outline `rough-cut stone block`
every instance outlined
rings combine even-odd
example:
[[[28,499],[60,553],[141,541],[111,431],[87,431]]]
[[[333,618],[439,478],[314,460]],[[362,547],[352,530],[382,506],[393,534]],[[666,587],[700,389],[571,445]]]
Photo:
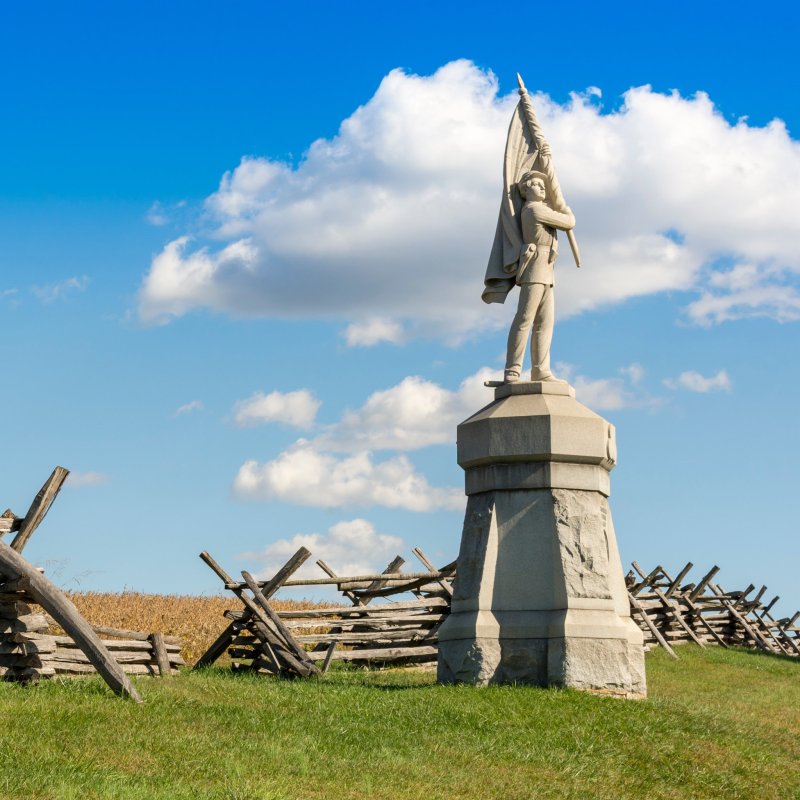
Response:
[[[642,632],[631,620],[614,528],[608,503],[608,473],[616,461],[613,426],[577,402],[569,392],[539,392],[529,384],[513,391],[498,388],[498,400],[459,426],[459,462],[467,471],[468,498],[451,613],[439,632],[439,681],[484,684],[502,682],[564,685],[626,697],[646,696]]]

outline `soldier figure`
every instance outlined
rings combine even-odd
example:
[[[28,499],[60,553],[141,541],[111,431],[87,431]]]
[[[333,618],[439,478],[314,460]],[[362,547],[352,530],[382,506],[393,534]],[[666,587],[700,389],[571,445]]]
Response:
[[[556,229],[567,231],[575,226],[575,218],[568,206],[562,213],[547,205],[547,176],[542,172],[530,171],[521,176],[517,187],[525,202],[519,215],[522,235],[522,245],[514,282],[520,287],[518,307],[509,334],[504,380],[509,383],[519,381],[529,332],[533,329],[531,340],[532,381],[555,380],[550,369],[550,351],[554,322],[554,269],[558,248]]]
[[[520,287],[518,308],[509,333],[504,383],[520,382],[527,339],[531,331],[532,381],[556,381],[550,369],[550,351],[554,322],[554,268],[558,250],[557,230],[565,231],[577,266],[580,267],[580,254],[572,231],[576,219],[565,201],[553,166],[550,148],[544,137],[527,90],[518,74],[520,100],[509,127],[504,162],[504,186],[496,233],[486,272],[483,300],[488,303],[503,303],[515,284]]]

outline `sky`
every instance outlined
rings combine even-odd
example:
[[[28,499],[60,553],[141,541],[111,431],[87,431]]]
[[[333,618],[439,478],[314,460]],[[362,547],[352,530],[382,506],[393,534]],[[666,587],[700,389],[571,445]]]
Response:
[[[717,563],[725,588],[767,584],[784,617],[800,607],[797,581],[798,325],[800,321],[800,109],[797,102],[796,3],[747,4],[629,3],[565,3],[546,13],[507,3],[304,3],[53,3],[5,5],[0,12],[0,66],[3,76],[0,136],[0,349],[7,385],[0,402],[4,438],[0,504],[22,515],[55,464],[73,474],[25,553],[64,588],[208,594],[221,586],[196,555],[206,549],[234,575],[244,568],[267,576],[302,544],[340,572],[380,570],[399,552],[414,571],[413,546],[441,565],[457,556],[465,501],[455,450],[456,424],[493,399],[483,380],[498,376],[515,301],[489,307],[479,300],[502,188],[502,156],[519,70],[533,96],[567,200],[575,212],[584,265],[577,271],[565,251],[557,263],[555,366],[584,403],[616,425],[620,462],[613,472],[611,504],[623,562],[677,571],[692,560],[696,579]]]

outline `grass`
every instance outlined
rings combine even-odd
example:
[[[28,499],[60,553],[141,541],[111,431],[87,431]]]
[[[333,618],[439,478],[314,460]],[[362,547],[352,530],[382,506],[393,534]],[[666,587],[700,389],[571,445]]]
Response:
[[[800,662],[743,651],[684,647],[676,663],[657,650],[647,656],[649,700],[626,702],[571,691],[522,687],[447,687],[435,685],[431,672],[336,670],[316,681],[282,681],[214,668],[168,680],[137,680],[146,702],[142,707],[115,698],[97,678],[61,683],[53,681],[28,688],[0,683],[0,796],[6,800],[22,798],[171,798],[221,798],[254,800],[456,798],[460,800],[555,798],[618,800],[622,798],[800,798]]]

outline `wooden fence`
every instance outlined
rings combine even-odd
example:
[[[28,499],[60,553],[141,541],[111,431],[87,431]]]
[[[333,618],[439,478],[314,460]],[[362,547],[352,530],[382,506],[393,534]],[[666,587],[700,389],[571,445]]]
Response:
[[[93,627],[81,615],[64,593],[22,556],[22,551],[47,514],[69,473],[65,468],[57,466],[35,497],[27,513],[20,517],[8,508],[0,517],[0,679],[26,681],[57,676],[71,676],[97,672],[116,693],[141,703],[141,697],[127,676],[131,674],[171,675],[181,663],[179,640],[161,634]],[[54,635],[51,631],[53,624],[63,629],[63,635]],[[2,540],[5,534],[15,533],[10,545]]]
[[[332,659],[363,664],[431,664],[436,662],[438,628],[449,612],[455,562],[437,571],[418,547],[413,551],[427,571],[418,573],[398,572],[405,562],[399,555],[379,574],[339,576],[323,560],[316,561],[326,578],[291,579],[291,575],[312,555],[305,548],[301,548],[271,580],[257,581],[246,571],[242,572],[243,582],[235,581],[206,551],[200,556],[222,580],[226,588],[237,596],[244,608],[225,612],[231,623],[195,666],[201,668],[215,662],[225,651],[231,657],[234,669],[245,669],[272,674],[307,676],[326,671]],[[270,607],[269,599],[280,587],[335,586],[348,604],[329,607],[277,612]],[[404,595],[411,597],[397,601],[372,604],[372,600]]]
[[[57,676],[68,677],[96,673],[96,668],[72,636],[66,634],[56,635],[51,632],[55,625],[55,621],[39,610],[36,598],[18,581],[0,582],[0,677],[5,680],[28,681]],[[159,634],[91,626],[107,651],[125,674],[162,676],[177,673],[177,667],[184,663],[180,655],[180,638]]]
[[[272,579],[258,582],[247,572],[242,572],[243,581],[235,581],[207,552],[200,555],[245,608],[224,612],[231,623],[197,664],[196,669],[212,663],[227,651],[234,669],[305,677],[326,671],[331,661],[339,660],[365,664],[433,664],[437,660],[438,628],[449,613],[456,567],[455,561],[437,570],[417,547],[413,552],[428,571],[420,573],[399,573],[405,561],[397,556],[381,574],[339,576],[324,561],[316,561],[326,577],[295,579],[290,578],[312,554],[302,547]],[[752,585],[741,591],[727,591],[712,580],[719,570],[716,566],[695,583],[684,583],[693,566],[690,562],[673,578],[661,564],[647,574],[635,561],[626,579],[632,617],[645,633],[645,647],[662,646],[676,659],[675,645],[690,641],[702,647],[738,645],[788,657],[800,657],[800,611],[791,617],[777,619],[771,614],[779,598],[763,603],[766,586],[754,595]],[[281,587],[307,587],[334,586],[348,602],[334,606],[276,612],[268,601]],[[411,596],[397,601],[376,603],[371,601],[403,594]]]
[[[634,561],[626,579],[632,616],[645,633],[645,647],[660,646],[677,658],[673,645],[692,642],[702,647],[713,645],[725,647],[735,645],[789,657],[800,657],[800,629],[796,624],[800,616],[800,611],[789,617],[775,619],[772,612],[780,597],[776,596],[766,603],[763,599],[768,588],[764,585],[754,596],[755,586],[751,584],[743,590],[727,591],[714,579],[720,569],[716,565],[697,582],[684,583],[693,567],[691,561],[673,578],[661,564],[647,573]]]

